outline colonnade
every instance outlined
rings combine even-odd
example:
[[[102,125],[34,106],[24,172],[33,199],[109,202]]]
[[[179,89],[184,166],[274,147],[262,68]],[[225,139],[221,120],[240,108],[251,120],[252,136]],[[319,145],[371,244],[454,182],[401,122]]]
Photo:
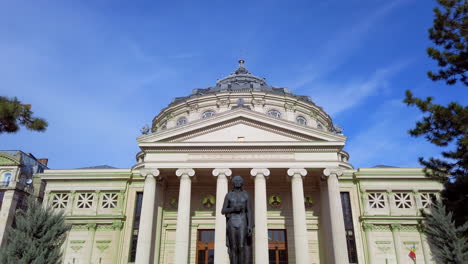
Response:
[[[334,263],[348,263],[347,249],[338,178],[343,172],[338,168],[328,168],[323,171],[322,179],[327,182],[328,202],[328,209],[330,213],[331,235],[330,239],[332,243]],[[152,251],[152,237],[155,218],[154,205],[157,189],[156,179],[159,175],[159,170],[154,168],[146,168],[139,171],[145,179],[140,227],[137,246],[136,263],[143,264],[150,263]],[[286,172],[291,178],[291,188],[294,231],[294,245],[297,264],[311,264],[309,257],[309,245],[307,235],[306,215],[304,201],[304,190],[303,179],[307,174],[307,170],[303,168],[291,168]],[[255,247],[254,254],[255,264],[268,264],[267,194],[266,187],[266,182],[271,172],[266,168],[252,168],[250,173],[254,180],[255,199],[254,203],[255,213],[254,243]],[[191,179],[195,174],[195,170],[188,168],[176,169],[176,174],[180,180],[178,210],[176,231],[175,252],[175,264],[184,264],[188,263],[190,240],[190,223]],[[226,246],[226,224],[225,217],[221,214],[221,210],[225,196],[228,191],[228,178],[233,172],[227,168],[216,168],[211,172],[217,179],[216,201],[215,242],[215,263],[229,263]]]

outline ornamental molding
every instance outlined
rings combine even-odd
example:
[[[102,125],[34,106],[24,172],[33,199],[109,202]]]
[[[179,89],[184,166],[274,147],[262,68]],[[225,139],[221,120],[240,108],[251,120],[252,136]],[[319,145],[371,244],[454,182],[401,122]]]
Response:
[[[402,229],[402,225],[400,224],[392,224],[391,223],[390,228],[392,231],[392,232],[396,231],[400,231]]]
[[[303,152],[309,153],[338,152],[340,149],[340,147],[333,147],[311,146],[299,146],[295,147],[287,146],[265,146],[267,145],[259,146],[254,146],[247,144],[243,144],[243,146],[204,146],[206,147],[198,146],[186,146],[182,147],[178,146],[167,146],[157,147],[150,149],[146,150],[147,153],[159,153],[163,152],[178,153],[198,153],[203,152],[208,153],[212,152],[217,153],[222,152],[229,153],[233,153],[242,152],[240,153],[253,152],[257,153],[260,152],[288,152],[292,153]]]
[[[296,175],[299,175],[303,177],[307,175],[307,170],[306,170],[303,168],[291,168],[287,170],[287,174],[292,177]]]
[[[343,175],[343,170],[342,168],[334,167],[332,168],[327,168],[323,170],[323,174],[321,175],[321,179],[324,180],[324,181],[329,179],[331,175],[335,175],[338,179],[338,177]]]
[[[221,175],[224,175],[226,177],[230,177],[232,174],[232,170],[231,170],[227,168],[217,168],[213,170],[212,173],[213,176],[217,177]]]
[[[270,132],[289,137],[293,138],[297,140],[306,141],[310,141],[312,137],[301,136],[295,133],[292,133],[288,131],[284,131],[284,129],[280,129],[270,126],[265,126],[256,122],[253,122],[243,118],[229,121],[223,123],[217,124],[211,127],[202,128],[197,130],[192,131],[181,137],[177,137],[172,139],[169,139],[168,142],[178,142],[185,141],[191,138],[204,135],[233,126],[240,124],[247,125]]]
[[[160,175],[160,171],[158,169],[154,168],[143,168],[145,169],[140,169],[140,175],[146,178],[148,176],[158,177]]]
[[[195,171],[193,169],[189,168],[183,168],[181,169],[177,169],[176,171],[176,175],[177,177],[186,176],[193,177],[195,175]]]
[[[263,175],[265,178],[269,176],[270,174],[270,170],[266,168],[255,168],[253,169],[252,169],[250,173],[251,173],[251,176],[256,177],[258,175]]]

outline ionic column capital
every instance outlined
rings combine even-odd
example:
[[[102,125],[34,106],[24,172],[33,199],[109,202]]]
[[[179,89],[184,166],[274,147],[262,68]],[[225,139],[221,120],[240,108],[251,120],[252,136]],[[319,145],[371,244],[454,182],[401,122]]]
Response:
[[[212,175],[216,177],[217,177],[221,175],[223,175],[227,177],[231,176],[232,175],[232,171],[228,168],[215,168],[214,170],[213,168]]]
[[[176,172],[176,176],[179,177],[186,175],[190,177],[194,176],[195,175],[195,171],[193,169],[189,168],[180,168],[182,169],[177,169]]]
[[[146,178],[148,176],[158,177],[160,175],[160,171],[158,169],[154,168],[142,168],[144,169],[140,169],[140,175]]]
[[[287,174],[292,177],[292,176],[297,175],[299,175],[303,177],[307,175],[307,170],[303,168],[290,168],[289,170],[288,168]]]
[[[340,168],[337,167],[333,168],[325,168],[323,171],[322,179],[327,179],[332,175],[336,175],[334,176],[338,177],[343,175],[343,170]]]
[[[250,173],[251,173],[251,176],[256,177],[254,176],[261,175],[262,175],[266,177],[270,175],[270,170],[266,168],[253,168]]]

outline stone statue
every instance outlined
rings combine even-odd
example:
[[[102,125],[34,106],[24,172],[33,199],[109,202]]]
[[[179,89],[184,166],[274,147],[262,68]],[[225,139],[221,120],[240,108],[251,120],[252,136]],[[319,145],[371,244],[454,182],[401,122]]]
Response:
[[[245,264],[250,263],[250,250],[252,230],[253,226],[252,213],[248,193],[242,189],[243,185],[243,178],[240,176],[234,176],[232,182],[234,187],[233,190],[226,194],[223,206],[221,213],[226,216],[226,235],[227,233],[226,246],[227,246],[231,264]]]

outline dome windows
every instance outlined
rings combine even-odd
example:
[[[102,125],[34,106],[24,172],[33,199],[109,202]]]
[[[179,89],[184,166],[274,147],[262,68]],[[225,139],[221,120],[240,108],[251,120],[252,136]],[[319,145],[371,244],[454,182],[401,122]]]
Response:
[[[281,113],[277,110],[272,109],[274,110],[270,110],[266,113],[269,115],[277,118],[281,118]]]
[[[186,117],[182,117],[178,119],[176,123],[176,126],[181,126],[187,124],[187,122],[188,122]]]
[[[160,130],[163,131],[161,130],[166,130],[167,128],[167,121],[165,121],[160,125]]]
[[[323,130],[323,125],[319,123],[318,125],[317,123],[317,128],[321,130]]]
[[[298,116],[296,119],[296,123],[300,124],[301,125],[305,125],[303,126],[307,125],[307,121],[306,118],[305,118],[302,116]]]
[[[203,112],[203,114],[201,116],[202,119],[208,118],[214,116],[215,114],[215,112],[211,110],[210,110]]]

